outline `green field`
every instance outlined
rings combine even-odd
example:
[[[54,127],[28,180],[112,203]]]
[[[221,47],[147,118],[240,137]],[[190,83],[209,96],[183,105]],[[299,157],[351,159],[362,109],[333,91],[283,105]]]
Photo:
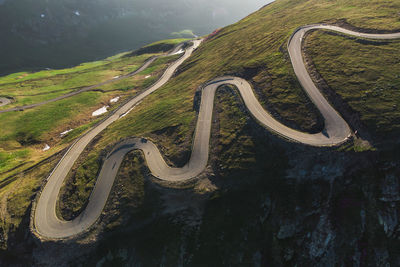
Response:
[[[392,41],[367,41],[335,35],[320,31],[318,31],[307,37],[306,50],[315,65],[316,69],[321,75],[329,86],[335,92],[350,106],[354,113],[359,115],[362,123],[367,127],[368,131],[378,143],[383,140],[388,141],[399,136],[400,130],[400,70],[399,66],[400,58],[400,43],[398,40]]]
[[[0,197],[2,201],[0,215],[0,221],[2,232],[14,231],[28,215],[32,199],[32,194],[41,184],[44,178],[48,176],[50,172],[62,155],[52,156],[57,152],[70,145],[73,140],[100,120],[104,115],[99,118],[90,117],[92,112],[103,105],[110,105],[111,110],[117,108],[118,103],[111,106],[109,100],[117,95],[121,97],[119,103],[132,96],[146,88],[157,80],[169,64],[177,59],[179,55],[158,58],[148,68],[139,74],[99,87],[102,91],[85,92],[78,95],[21,112],[12,112],[0,114],[0,121],[8,126],[0,128]],[[69,89],[75,81],[79,85],[91,85],[107,80],[109,76],[126,74],[135,70],[142,65],[145,60],[160,53],[147,54],[127,57],[125,53],[98,62],[86,63],[71,69],[46,71],[35,73],[19,73],[0,78],[0,90],[2,95],[13,96],[16,100],[13,105],[21,105],[25,98],[20,101],[17,93],[10,89],[13,86],[26,89],[19,90],[38,94],[33,104],[73,90]],[[53,83],[53,87],[67,88],[53,95],[47,88],[40,87],[47,83]],[[21,171],[48,157],[51,157],[30,171]],[[167,45],[180,43],[182,39],[166,40]],[[61,139],[60,133],[69,129],[74,129]],[[45,143],[51,146],[50,151],[42,151]],[[4,243],[0,242],[2,246],[7,247]]]
[[[147,53],[133,56],[126,52],[99,61],[84,63],[73,68],[56,70],[45,70],[38,72],[22,72],[0,77],[0,95],[11,97],[15,101],[11,104],[0,108],[3,109],[8,109],[12,107],[22,106],[37,103],[48,100],[67,93],[76,91],[82,88],[100,83],[132,72],[139,68],[150,56],[158,55],[173,48],[176,44],[187,41],[187,39],[169,39],[171,40],[160,41],[146,46],[145,48],[153,48]],[[162,50],[163,47],[167,49]]]
[[[109,105],[113,110],[118,104],[110,104],[109,100],[117,96],[121,97],[120,102],[130,97],[151,84],[156,80],[169,63],[176,60],[180,55],[158,58],[148,69],[137,75],[120,80],[100,87],[95,91],[89,91],[61,100],[21,112],[0,113],[0,120],[5,127],[0,128],[0,177],[4,178],[19,170],[22,170],[64,148],[72,141],[72,137],[76,137],[87,127],[84,125],[92,125],[99,119],[91,116],[93,111],[105,105]],[[21,73],[0,77],[0,94],[14,99],[13,103],[1,108],[6,109],[12,107],[36,103],[78,90],[84,86],[93,85],[132,72],[141,66],[145,60],[161,53],[145,54],[138,56],[127,56],[127,52],[96,62],[86,63],[70,69],[44,71],[33,73]],[[62,139],[60,133],[73,128],[75,130]],[[167,40],[168,44],[181,42],[181,39]],[[46,143],[52,148],[48,151],[42,151]],[[150,76],[147,80],[145,76]]]
[[[261,102],[279,120],[292,127],[311,132],[321,131],[323,125],[317,111],[306,95],[295,77],[286,49],[288,39],[295,29],[300,26],[320,22],[325,22],[343,24],[343,20],[354,26],[373,29],[393,29],[400,28],[400,17],[394,15],[393,8],[400,7],[400,3],[392,1],[383,2],[377,1],[365,6],[362,1],[299,1],[295,5],[290,1],[278,1],[235,24],[222,29],[216,36],[205,42],[181,68],[184,71],[174,78],[165,86],[146,98],[132,113],[108,127],[94,146],[90,148],[77,164],[78,176],[72,170],[66,183],[70,188],[63,198],[76,212],[86,201],[96,178],[99,165],[93,166],[95,160],[104,149],[122,138],[134,136],[144,136],[154,141],[163,152],[171,165],[182,166],[190,156],[191,141],[197,116],[193,106],[195,90],[206,81],[225,74],[233,74],[244,77],[252,83]],[[252,144],[235,154],[245,154]],[[226,142],[234,141],[236,137],[227,135]],[[375,16],[380,18],[370,20],[365,18]],[[234,161],[243,159],[226,158]],[[65,214],[72,214],[68,208]],[[339,78],[345,80],[345,75]],[[333,64],[330,68],[337,68]],[[314,11],[318,6],[318,12]],[[77,198],[81,203],[77,204]]]
[[[124,57],[125,53],[101,61],[85,63],[71,69],[57,70],[49,70],[32,73],[23,72],[14,74],[0,78],[1,94],[11,97],[16,100],[12,104],[1,108],[6,109],[11,107],[27,105],[44,101],[71,92],[78,90],[84,87],[103,82],[111,79],[116,76],[127,74],[139,68],[149,56],[147,54],[135,57]]]
[[[147,138],[155,142],[171,165],[182,166],[188,158],[197,117],[195,93],[198,88],[208,80],[223,75],[230,74],[243,77],[251,82],[262,104],[279,120],[291,127],[309,132],[318,132],[323,126],[320,116],[300,86],[293,72],[286,48],[288,39],[296,28],[303,25],[323,22],[376,30],[400,30],[400,2],[392,0],[377,1],[345,0],[334,1],[324,0],[279,0],[238,22],[223,29],[203,43],[179,69],[177,74],[164,86],[146,98],[128,115],[112,124],[95,139],[82,155],[69,174],[60,198],[58,212],[67,219],[75,217],[85,204],[95,183],[102,157],[121,139],[134,136]],[[292,151],[300,160],[323,154],[327,165],[333,159],[348,157],[353,160],[362,153],[343,151],[319,150],[283,141],[256,124],[246,111],[234,88],[222,88],[217,95],[213,129],[211,162],[215,186],[248,183],[233,190],[218,191],[207,196],[206,214],[198,234],[189,242],[198,253],[193,262],[201,264],[210,251],[210,241],[213,253],[210,257],[222,265],[225,259],[237,254],[236,235],[243,225],[249,225],[246,216],[259,216],[260,211],[254,208],[267,191],[280,196],[281,213],[288,213],[288,206],[297,211],[298,205],[312,209],[314,204],[311,193],[313,186],[288,190],[291,185],[284,186],[286,171],[296,166],[287,166]],[[363,42],[318,31],[307,37],[307,49],[318,70],[327,82],[360,117],[373,136],[396,135],[399,130],[399,104],[398,82],[399,42]],[[152,83],[174,56],[158,60],[154,65],[136,77],[102,87],[103,92],[89,92],[58,102],[20,113],[0,114],[0,120],[10,127],[1,129],[0,173],[26,162],[33,163],[62,149],[93,124],[96,120],[85,120],[88,114],[116,95],[128,97]],[[149,217],[161,213],[152,206],[159,198],[146,191],[143,179],[143,160],[138,152],[132,152],[126,157],[110,199],[115,199],[120,191],[125,199],[117,204],[118,213],[108,228],[118,228],[131,205]],[[23,178],[19,176],[10,180],[0,191],[0,197],[12,200],[7,212],[15,215],[11,222],[16,227],[28,213],[31,199],[45,176],[55,164],[56,159],[32,170]],[[121,243],[137,242],[140,256],[147,259],[151,250],[155,247],[154,265],[162,256],[162,250],[173,249],[172,257],[177,257],[178,248],[170,240],[182,230],[178,224],[160,221],[147,225],[131,241],[121,238]],[[261,244],[276,251],[285,247],[285,242],[275,238],[280,226],[264,224],[249,237],[253,242],[246,249],[259,242],[259,233],[269,242]],[[69,128],[75,128],[64,140],[57,137],[59,133]],[[233,245],[221,248],[222,241],[216,234],[221,228],[226,238],[223,243]],[[386,158],[394,159],[396,150],[382,151]],[[44,153],[41,150],[45,142],[57,148]],[[324,189],[342,186],[319,181]],[[377,171],[361,176],[372,178],[383,176]],[[298,204],[295,193],[309,201]],[[149,231],[160,237],[149,241]],[[197,195],[206,192],[189,186]],[[9,228],[10,220],[4,216],[3,224]],[[107,72],[107,68],[99,63],[92,63],[101,65],[95,67]],[[279,266],[284,263],[275,258],[272,262]],[[19,77],[10,75],[9,82]],[[152,204],[148,211],[146,201]],[[6,195],[12,187],[12,195]],[[327,190],[320,194],[329,195]],[[251,259],[250,253],[244,259]],[[368,166],[369,160],[362,163]],[[38,117],[42,124],[36,123]],[[128,196],[131,191],[135,197]]]

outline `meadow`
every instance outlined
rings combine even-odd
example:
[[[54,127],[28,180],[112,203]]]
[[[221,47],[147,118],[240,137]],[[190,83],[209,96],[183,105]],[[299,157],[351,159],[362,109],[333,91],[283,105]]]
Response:
[[[137,75],[123,79],[98,87],[91,91],[86,91],[68,98],[23,111],[0,113],[1,124],[5,126],[0,128],[0,177],[6,177],[23,170],[65,148],[76,137],[102,118],[92,116],[92,112],[103,106],[110,106],[110,110],[116,108],[120,102],[124,101],[153,83],[162,73],[166,66],[177,59],[180,55],[158,58],[148,69]],[[37,103],[71,92],[76,91],[86,86],[93,85],[133,72],[138,69],[148,58],[162,54],[160,52],[135,56],[127,56],[127,52],[97,62],[85,63],[69,69],[57,70],[49,70],[31,73],[27,72],[13,74],[0,78],[0,94],[9,97],[13,98],[13,102],[2,109]],[[182,42],[182,39],[166,41],[169,47]],[[120,97],[119,103],[110,103],[111,98]],[[52,148],[48,151],[42,151],[47,143]],[[67,130],[74,130],[63,136],[59,135]]]
[[[399,66],[400,58],[400,42],[396,40],[392,41],[376,41],[356,39],[321,31],[317,31],[307,37],[306,45],[307,53],[315,64],[315,68],[332,90],[338,94],[350,107],[353,113],[358,115],[362,123],[367,129],[375,143],[379,143],[396,139],[400,132],[400,70]]]
[[[378,31],[400,29],[400,16],[395,12],[400,6],[396,1],[374,1],[367,5],[362,1],[296,1],[296,3],[287,0],[275,2],[235,24],[224,28],[204,42],[194,54],[178,70],[179,74],[171,79],[165,86],[146,98],[132,113],[108,127],[96,140],[79,160],[74,168],[69,174],[61,199],[66,202],[64,215],[69,219],[78,213],[87,201],[101,165],[100,155],[104,155],[112,145],[124,138],[134,136],[145,137],[155,142],[164,154],[167,161],[174,166],[183,166],[190,154],[191,143],[197,116],[195,107],[199,100],[195,97],[197,89],[204,83],[212,78],[228,74],[244,77],[251,82],[261,103],[279,120],[293,128],[308,132],[318,132],[324,127],[320,115],[306,95],[295,77],[286,48],[288,40],[293,31],[300,26],[321,22],[351,27],[363,28]],[[234,160],[233,169],[242,161],[253,160],[242,157]],[[241,151],[235,152],[244,156],[253,145],[249,144]],[[339,53],[341,47],[330,43],[330,47]],[[354,41],[350,41],[348,48],[358,49]],[[371,65],[366,58],[361,67],[366,68]],[[227,141],[235,140],[235,136],[226,135]],[[346,75],[342,75],[338,78],[345,84]],[[340,67],[332,64],[329,69],[340,69]],[[375,48],[366,46],[364,48],[373,52]],[[384,63],[379,71],[384,72]],[[352,150],[356,144],[350,144]],[[388,57],[394,54],[390,52]]]
[[[114,144],[124,138],[134,136],[146,137],[154,141],[163,152],[170,165],[182,166],[190,154],[192,137],[197,117],[198,98],[195,91],[205,82],[221,75],[232,74],[243,77],[251,82],[260,101],[277,119],[294,128],[309,132],[319,131],[323,126],[320,116],[300,86],[293,72],[286,48],[288,38],[298,26],[322,22],[373,30],[400,30],[400,3],[394,0],[374,1],[348,0],[331,1],[327,0],[280,0],[243,19],[239,22],[224,28],[203,43],[179,69],[176,75],[164,86],[149,96],[128,115],[114,123],[98,136],[78,161],[70,173],[60,198],[61,215],[68,218],[76,215],[86,203],[94,184],[101,163],[101,159]],[[229,180],[261,175],[265,170],[266,160],[273,162],[268,178],[281,176],[287,167],[284,153],[281,148],[274,145],[276,137],[259,129],[253,133],[254,124],[249,123],[239,98],[231,95],[232,89],[221,90],[219,100],[223,102],[220,112],[221,125],[215,137],[219,139],[220,151],[218,165],[213,167],[221,179]],[[61,111],[61,103],[51,104],[31,111],[0,116],[0,120],[12,126],[10,130],[3,128],[0,133],[3,151],[27,151],[11,156],[6,152],[3,157],[11,157],[3,167],[3,171],[35,158],[33,149],[47,157],[53,155],[55,151],[41,152],[42,145],[60,132],[72,126],[79,116],[85,117],[92,110],[91,105],[100,106],[113,96],[118,95],[112,90],[126,90],[126,84],[120,86],[108,85],[105,89],[111,93],[89,92],[78,96],[70,110]],[[313,48],[317,43],[327,51],[314,50],[319,54],[313,56],[318,69],[336,91],[335,83],[342,85],[339,92],[358,112],[364,113],[365,122],[379,110],[380,101],[388,101],[389,96],[367,100],[373,102],[375,111],[365,109],[359,100],[351,100],[351,94],[355,93],[355,98],[360,98],[360,93],[350,86],[348,79],[353,71],[349,69],[349,73],[336,73],[332,79],[327,73],[329,69],[340,71],[340,59],[329,58],[329,62],[323,63],[330,56],[337,56],[343,47],[350,50],[345,54],[358,59],[365,56],[355,51],[362,48],[373,55],[377,46],[359,43],[340,37],[317,33],[311,39]],[[0,192],[3,199],[9,187],[15,188],[12,198],[24,200],[9,206],[9,213],[15,213],[20,223],[24,214],[28,213],[30,204],[29,193],[33,196],[42,181],[38,176],[50,171],[53,166],[47,162],[43,170],[35,169],[19,188],[18,183],[22,178],[16,179]],[[55,120],[42,126],[29,122],[37,117],[54,112]],[[389,53],[384,57],[391,58],[399,43],[393,42],[384,47],[380,46],[381,53]],[[382,64],[381,58],[371,62],[366,59],[359,61],[359,68],[367,69],[373,64]],[[251,134],[265,134],[266,143],[262,146],[253,140]],[[33,144],[26,147],[16,140],[19,135],[28,141],[35,140]],[[384,77],[384,66],[376,69],[378,77]],[[138,168],[136,158],[131,170],[134,174]],[[124,163],[123,173],[129,172],[129,163]],[[262,147],[275,153],[264,153],[256,147]],[[254,167],[259,173],[248,173],[249,167]],[[240,178],[235,175],[235,170],[240,170]],[[387,76],[387,84],[395,76]],[[342,42],[342,47],[330,42]],[[27,124],[27,130],[17,126]],[[13,210],[18,205],[19,213]],[[138,182],[127,180],[128,184]],[[86,123],[83,130],[79,134],[88,128]],[[78,134],[70,132],[75,138]],[[58,149],[66,147],[67,142]],[[114,191],[122,189],[115,186]],[[371,124],[378,118],[373,117]],[[16,134],[22,130],[25,134]],[[133,161],[131,155],[126,158]],[[396,130],[397,125],[390,128]],[[218,203],[218,194],[215,198]]]

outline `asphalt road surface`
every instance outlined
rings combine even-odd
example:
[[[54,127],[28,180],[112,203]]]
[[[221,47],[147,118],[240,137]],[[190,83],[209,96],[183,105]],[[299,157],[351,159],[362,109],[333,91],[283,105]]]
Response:
[[[188,49],[183,57],[171,66],[167,70],[159,81],[148,90],[134,98],[106,120],[74,143],[50,175],[38,201],[34,215],[34,225],[36,233],[40,236],[52,239],[72,237],[84,231],[94,224],[99,217],[106,203],[119,167],[126,153],[137,148],[144,152],[145,158],[152,175],[162,180],[173,181],[182,181],[196,177],[204,170],[208,162],[210,136],[215,92],[221,85],[231,84],[237,87],[243,99],[246,106],[252,115],[260,124],[286,139],[318,147],[339,145],[347,140],[351,135],[351,131],[348,125],[322,95],[312,81],[305,67],[301,52],[301,43],[306,32],[313,29],[326,29],[364,38],[381,39],[391,39],[400,38],[400,33],[390,34],[364,34],[351,31],[334,26],[324,25],[311,25],[300,28],[293,34],[288,43],[289,54],[297,77],[310,98],[320,111],[325,121],[325,128],[321,133],[311,134],[300,132],[287,127],[276,120],[262,107],[256,98],[250,85],[246,80],[236,77],[222,77],[215,79],[207,84],[202,91],[201,103],[195,133],[191,157],[188,163],[183,168],[172,168],[166,163],[156,145],[149,141],[139,138],[132,138],[124,141],[116,146],[108,156],[103,165],[86,208],[78,217],[71,221],[65,221],[58,218],[56,214],[56,205],[60,189],[67,174],[84,149],[94,137],[145,97],[165,84],[179,65],[188,58],[201,41],[195,41],[194,46]]]
[[[115,177],[108,177],[105,182],[96,183],[93,193],[86,209],[75,219],[71,221],[64,221],[59,219],[56,214],[56,205],[58,196],[64,180],[76,160],[93,138],[111,124],[127,113],[133,107],[140,102],[146,97],[164,85],[172,76],[176,70],[193,52],[200,44],[201,40],[195,40],[193,46],[187,49],[183,56],[167,68],[167,69],[161,77],[155,84],[145,91],[133,98],[101,123],[76,141],[65,154],[48,178],[47,184],[45,185],[37,203],[34,218],[34,225],[37,233],[43,237],[54,238],[65,238],[80,233],[92,225],[98,218],[105,204]]]

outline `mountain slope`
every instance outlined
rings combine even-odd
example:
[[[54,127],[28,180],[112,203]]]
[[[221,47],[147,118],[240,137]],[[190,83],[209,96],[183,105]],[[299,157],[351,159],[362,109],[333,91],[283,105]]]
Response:
[[[336,100],[331,97],[332,101],[347,103],[348,117],[353,117],[353,123],[361,136],[368,138],[371,142],[390,145],[398,139],[400,126],[399,122],[400,112],[398,105],[400,101],[400,69],[396,67],[400,60],[399,52],[400,46],[400,41],[375,41],[359,40],[333,34],[329,32],[316,32],[307,37],[306,52],[310,61],[314,63],[315,69],[320,75],[321,87],[337,94]]]
[[[257,125],[244,109],[239,97],[233,88],[225,88],[219,91],[212,136],[212,159],[205,175],[191,184],[178,185],[162,183],[148,176],[142,157],[137,153],[130,154],[124,162],[98,229],[87,239],[102,238],[95,251],[76,244],[53,244],[34,250],[40,254],[51,254],[61,248],[71,253],[62,257],[59,261],[71,260],[70,255],[88,255],[74,258],[71,263],[90,263],[161,265],[275,265],[328,266],[357,264],[366,265],[388,264],[398,265],[399,234],[398,215],[398,193],[400,161],[395,142],[391,148],[367,152],[341,151],[306,147],[282,140]],[[345,26],[344,19],[354,27],[388,31],[400,28],[397,1],[316,1],[282,1],[274,3],[213,35],[195,53],[168,84],[144,100],[136,110],[103,132],[77,164],[78,175],[72,172],[70,181],[82,186],[68,192],[62,199],[68,208],[68,201],[85,203],[93,183],[99,159],[120,139],[131,136],[145,136],[157,143],[171,164],[179,166],[186,162],[191,143],[198,102],[197,88],[207,80],[225,74],[239,75],[251,81],[264,105],[282,121],[298,128],[316,132],[321,126],[317,114],[297,83],[286,53],[287,40],[296,27],[317,22],[339,23]],[[36,258],[36,263],[46,263],[42,258]],[[350,43],[348,49],[358,49]],[[396,68],[396,62],[387,68]],[[333,63],[332,68],[341,68]]]
[[[131,264],[133,259],[143,263],[158,264],[164,260],[172,265],[180,261],[175,253],[183,245],[188,264],[248,264],[257,263],[278,265],[299,263],[305,265],[346,263],[363,248],[371,255],[365,258],[354,256],[356,261],[373,264],[380,260],[382,255],[373,251],[387,251],[382,261],[397,262],[396,249],[400,244],[388,237],[376,219],[379,213],[389,218],[394,211],[375,203],[380,194],[365,187],[377,187],[385,191],[397,167],[385,168],[386,164],[399,167],[399,158],[395,156],[395,149],[372,154],[347,152],[340,153],[329,150],[322,151],[285,144],[254,125],[240,106],[232,103],[240,100],[227,89],[219,93],[222,104],[217,104],[218,120],[214,134],[214,155],[211,167],[216,177],[211,176],[211,185],[203,181],[196,183],[193,188],[181,193],[174,193],[147,185],[141,189],[145,196],[133,211],[127,211],[129,200],[119,208],[112,208],[118,202],[118,190],[124,190],[117,185],[109,210],[131,215],[132,231],[127,231],[122,227],[116,235],[109,235],[107,248],[102,247],[98,252],[99,261],[107,252],[117,256],[118,251],[128,251],[135,256],[124,259]],[[156,142],[172,163],[178,166],[186,162],[196,113],[196,88],[209,79],[225,74],[235,74],[253,81],[254,86],[261,89],[260,98],[265,100],[268,110],[275,111],[284,120],[301,129],[313,130],[310,121],[317,125],[318,117],[293,76],[290,63],[286,57],[285,46],[290,35],[298,26],[319,22],[337,23],[346,26],[345,20],[354,27],[376,30],[395,31],[400,29],[397,1],[372,2],[367,5],[362,1],[278,1],[238,23],[223,29],[204,43],[169,84],[144,101],[143,105],[123,121],[118,122],[105,132],[90,151],[92,157],[109,144],[124,136],[147,136]],[[200,223],[193,230],[186,221],[196,220],[198,215],[190,202],[202,198],[203,192],[211,191],[210,199],[194,206],[200,209]],[[143,216],[147,209],[159,216],[149,224]],[[368,211],[368,230],[363,230],[362,214]],[[174,202],[175,194],[186,200],[179,205]],[[129,227],[121,221],[111,219],[114,228],[116,223]],[[146,202],[150,197],[161,198],[154,203]],[[353,249],[352,242],[365,242]],[[157,237],[149,239],[149,232],[157,233]],[[126,174],[119,179],[135,179]],[[137,169],[136,165],[124,171]],[[390,229],[396,229],[396,224],[392,224]],[[123,239],[127,232],[132,235]],[[269,219],[259,222],[264,216]],[[384,67],[395,68],[395,64]],[[151,245],[143,247],[144,242]],[[125,186],[131,184],[125,180]]]

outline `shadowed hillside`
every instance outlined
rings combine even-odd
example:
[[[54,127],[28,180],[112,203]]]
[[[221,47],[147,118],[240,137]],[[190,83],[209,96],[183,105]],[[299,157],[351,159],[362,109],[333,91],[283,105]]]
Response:
[[[399,41],[370,41],[318,29],[305,37],[303,53],[313,78],[329,101],[357,133],[346,144],[331,148],[310,147],[282,139],[259,125],[249,113],[236,89],[226,85],[217,91],[212,124],[210,158],[206,171],[188,183],[171,183],[158,180],[150,174],[142,153],[135,150],[125,156],[104,210],[97,224],[87,233],[67,241],[39,241],[29,230],[30,205],[61,155],[55,155],[34,168],[9,177],[5,174],[0,194],[2,199],[3,245],[8,262],[25,262],[38,265],[160,266],[400,266],[400,207],[399,104],[400,100],[398,79]],[[129,137],[144,137],[154,142],[170,165],[181,166],[186,163],[190,154],[200,99],[198,90],[207,80],[224,75],[240,76],[249,81],[262,105],[279,121],[293,128],[310,133],[321,131],[324,122],[295,77],[287,50],[287,42],[297,27],[315,23],[328,23],[363,32],[387,32],[400,31],[400,3],[396,0],[365,1],[361,0],[279,0],[234,24],[213,32],[178,70],[168,83],[144,99],[131,113],[112,124],[91,142],[70,171],[59,196],[57,211],[59,216],[68,219],[74,218],[85,206],[94,186],[102,163],[116,144]],[[59,151],[91,125],[85,124],[85,129],[64,140],[50,138],[60,129],[47,133],[42,127],[35,133],[41,144],[50,139]],[[57,108],[51,106],[15,115],[13,126]],[[36,149],[32,145],[13,142],[13,133],[8,133],[3,150],[17,152]],[[149,70],[155,78],[173,58],[166,58]],[[135,93],[145,87],[145,70],[135,82]],[[130,92],[126,84],[115,84],[109,89]],[[143,55],[121,60],[130,64],[141,62]],[[123,69],[117,56],[115,64],[119,72]],[[23,160],[28,156],[14,155]],[[75,105],[83,106],[85,99]],[[36,130],[31,126],[26,132]]]

